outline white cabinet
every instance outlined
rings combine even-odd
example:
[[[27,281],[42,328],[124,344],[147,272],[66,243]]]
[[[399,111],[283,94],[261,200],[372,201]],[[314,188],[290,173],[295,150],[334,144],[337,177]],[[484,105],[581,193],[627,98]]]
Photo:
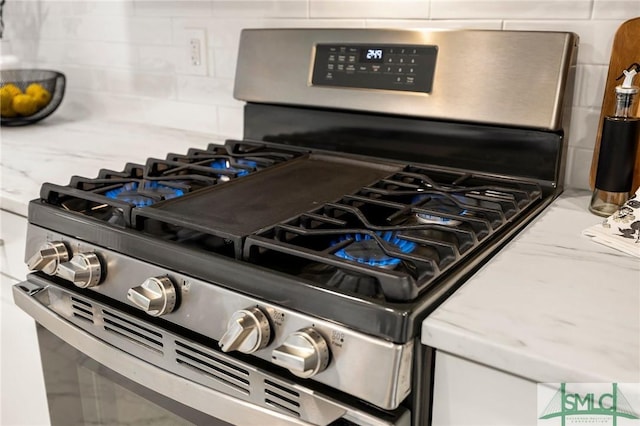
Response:
[[[0,210],[0,273],[14,279],[23,280],[28,272],[24,262],[27,222],[26,218],[4,210]]]
[[[36,332],[35,321],[15,305],[11,294],[12,286],[24,278],[28,271],[24,263],[24,256],[27,222],[26,218],[0,209],[0,238],[2,242],[0,249],[0,327],[0,390],[0,425],[49,425],[49,420],[44,383]]]
[[[437,350],[436,357],[432,426],[504,426],[535,425],[537,421],[537,384],[526,379]]]
[[[28,426],[45,426],[50,424],[47,406],[44,382],[37,339],[35,321],[14,304],[11,294],[12,286],[18,282],[4,275],[0,275],[0,346],[2,350],[0,356],[0,389],[0,425]]]

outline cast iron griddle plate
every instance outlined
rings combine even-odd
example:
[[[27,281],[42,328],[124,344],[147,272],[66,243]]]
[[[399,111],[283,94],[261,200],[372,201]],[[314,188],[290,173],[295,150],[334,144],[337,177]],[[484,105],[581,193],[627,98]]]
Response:
[[[401,166],[385,163],[374,163],[338,157],[311,154],[310,156],[289,161],[279,166],[261,171],[236,180],[154,205],[137,212],[137,216],[145,216],[176,224],[186,224],[193,229],[221,231],[225,234],[241,237],[245,236],[350,193],[400,170]]]

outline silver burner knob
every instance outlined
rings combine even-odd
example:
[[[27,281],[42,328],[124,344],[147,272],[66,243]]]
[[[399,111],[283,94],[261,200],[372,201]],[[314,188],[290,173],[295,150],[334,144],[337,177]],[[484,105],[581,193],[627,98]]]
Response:
[[[326,340],[314,328],[310,327],[298,331],[288,336],[283,344],[272,351],[272,362],[277,365],[287,368],[290,372],[299,377],[308,378],[313,376],[322,371],[327,367],[330,355]]]
[[[231,317],[228,322],[226,331],[219,341],[220,348],[223,352],[238,351],[245,353],[252,353],[266,346],[270,340],[271,334],[271,328],[267,316],[257,307],[236,311]]]
[[[99,284],[102,276],[102,269],[100,261],[98,257],[95,253],[79,253],[74,255],[71,261],[59,264],[56,273],[57,276],[71,282],[78,287],[83,288],[93,287]]]
[[[147,279],[139,286],[129,289],[127,295],[127,299],[133,303],[137,307],[152,316],[160,316],[172,312],[176,304],[176,289],[172,281],[166,276],[160,277],[152,277]]]
[[[69,258],[69,253],[64,243],[60,241],[52,241],[46,243],[41,246],[37,253],[34,254],[27,262],[28,270],[34,270],[41,271],[49,275],[53,275],[55,274],[59,264],[64,262],[68,262]]]

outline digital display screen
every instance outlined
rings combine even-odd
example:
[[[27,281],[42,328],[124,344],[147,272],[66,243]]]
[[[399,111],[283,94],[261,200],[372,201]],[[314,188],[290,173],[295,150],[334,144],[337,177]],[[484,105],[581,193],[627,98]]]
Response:
[[[319,44],[315,46],[315,57],[311,79],[311,85],[318,86],[356,88],[431,93],[433,84],[438,47],[433,45],[389,44],[379,44],[375,41],[370,44],[341,43]]]
[[[383,49],[379,48],[363,48],[361,52],[360,58],[360,62],[366,62],[383,63]]]

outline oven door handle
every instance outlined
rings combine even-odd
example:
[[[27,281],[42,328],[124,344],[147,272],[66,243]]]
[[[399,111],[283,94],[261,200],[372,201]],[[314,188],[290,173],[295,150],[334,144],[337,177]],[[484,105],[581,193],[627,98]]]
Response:
[[[38,323],[73,347],[107,367],[145,387],[211,416],[233,424],[254,425],[276,424],[281,425],[311,425],[301,420],[275,412],[224,394],[165,371],[141,360],[105,343],[68,322],[45,306],[48,301],[39,299],[48,297],[45,288],[26,281],[13,286],[13,296],[15,303]]]

